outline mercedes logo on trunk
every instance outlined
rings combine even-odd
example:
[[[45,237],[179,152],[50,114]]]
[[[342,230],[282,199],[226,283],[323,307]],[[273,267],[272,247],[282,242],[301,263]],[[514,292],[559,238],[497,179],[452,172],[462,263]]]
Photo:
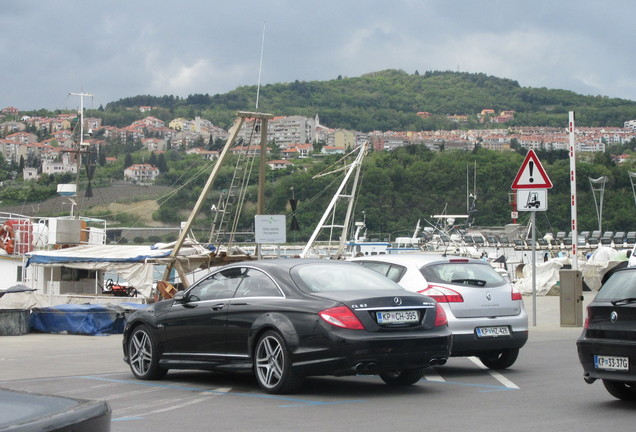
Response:
[[[394,298],[394,303],[397,305],[401,305],[402,303],[402,302],[401,298],[397,297]]]

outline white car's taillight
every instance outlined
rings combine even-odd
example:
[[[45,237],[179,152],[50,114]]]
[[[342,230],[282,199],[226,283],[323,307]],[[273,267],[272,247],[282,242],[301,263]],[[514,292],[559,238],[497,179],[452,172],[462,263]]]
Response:
[[[444,287],[436,285],[430,285],[425,289],[417,292],[430,297],[441,303],[460,303],[465,302],[461,294],[449,288]]]

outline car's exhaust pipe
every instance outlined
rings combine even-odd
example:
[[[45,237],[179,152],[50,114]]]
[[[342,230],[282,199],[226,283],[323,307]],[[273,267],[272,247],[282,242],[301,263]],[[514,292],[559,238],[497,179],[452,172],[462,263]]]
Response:
[[[432,366],[440,366],[446,364],[447,360],[446,358],[433,358],[429,360],[429,365]]]
[[[369,373],[375,371],[377,368],[377,364],[373,362],[362,362],[364,363],[359,363],[355,366],[355,370],[358,372],[363,373]]]

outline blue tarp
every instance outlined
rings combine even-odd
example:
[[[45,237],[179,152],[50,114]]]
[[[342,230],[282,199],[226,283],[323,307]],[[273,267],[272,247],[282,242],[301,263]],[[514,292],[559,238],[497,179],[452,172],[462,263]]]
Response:
[[[126,303],[118,305],[83,304],[85,305],[69,304],[33,309],[30,318],[30,327],[33,332],[58,333],[66,332],[71,334],[94,335],[119,334],[123,332],[126,312],[139,308],[148,306],[143,304]]]

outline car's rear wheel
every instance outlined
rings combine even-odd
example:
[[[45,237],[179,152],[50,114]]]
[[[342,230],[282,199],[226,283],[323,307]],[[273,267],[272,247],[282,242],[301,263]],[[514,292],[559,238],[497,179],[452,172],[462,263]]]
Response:
[[[616,381],[606,380],[604,378],[603,383],[608,392],[613,396],[618,399],[628,401],[632,401],[636,400],[636,385],[634,384]]]
[[[382,380],[387,384],[395,386],[404,386],[411,385],[419,381],[423,376],[424,372],[424,368],[418,368],[414,369],[392,370],[393,371],[384,372],[379,375]]]
[[[270,330],[264,333],[260,338],[256,346],[254,360],[254,369],[257,380],[260,387],[267,392],[272,394],[289,393],[296,391],[300,388],[303,382],[303,378],[292,371],[291,357],[285,341],[279,333]]]
[[[502,351],[494,352],[490,352],[479,356],[480,361],[487,367],[491,369],[505,369],[509,367],[514,364],[517,358],[519,353],[519,349],[517,348],[515,349],[507,349]]]
[[[166,374],[168,370],[162,369],[159,365],[159,356],[156,344],[152,335],[148,327],[141,325],[133,330],[128,343],[128,362],[132,372],[135,377],[142,380],[150,380],[163,378]]]

